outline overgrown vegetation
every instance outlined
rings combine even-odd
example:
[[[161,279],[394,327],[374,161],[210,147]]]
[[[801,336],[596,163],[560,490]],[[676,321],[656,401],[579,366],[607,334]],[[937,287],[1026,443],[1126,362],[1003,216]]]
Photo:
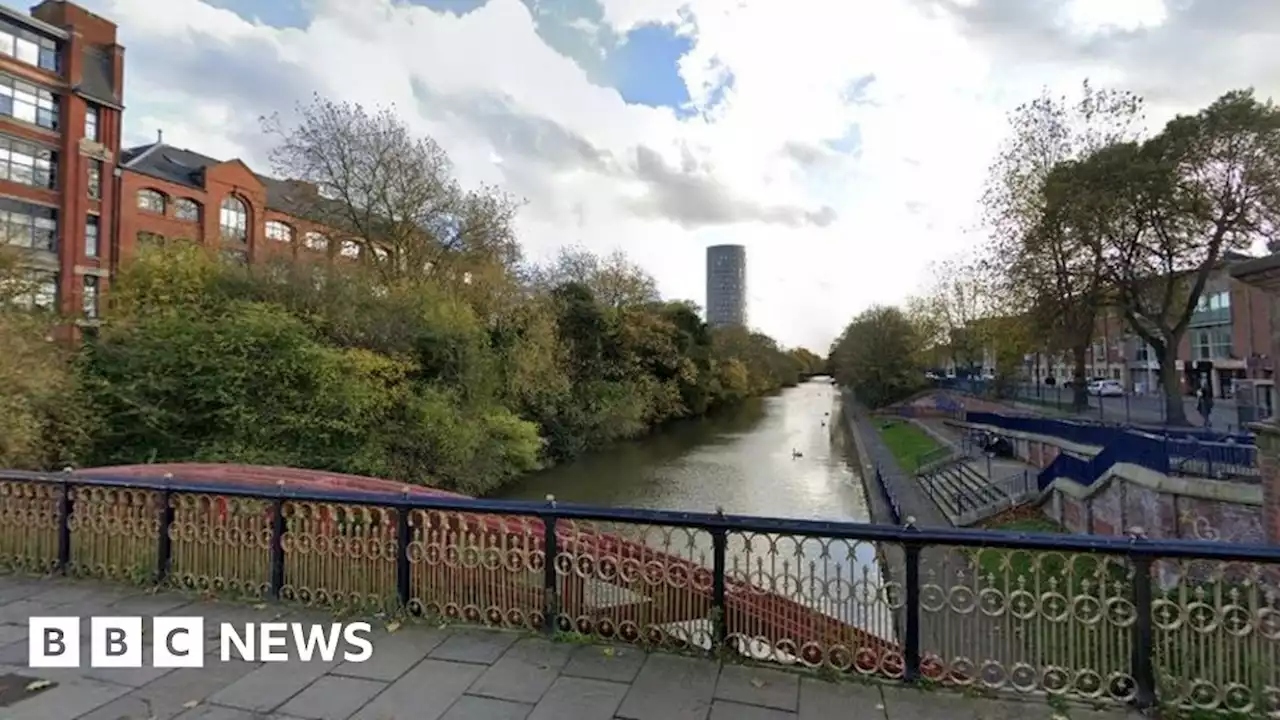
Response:
[[[795,383],[822,362],[811,353],[784,351],[766,336],[743,329],[710,330],[691,303],[662,300],[651,277],[619,255],[604,258],[572,249],[542,268],[523,261],[514,226],[516,204],[494,189],[462,190],[452,178],[447,158],[432,142],[412,137],[393,115],[318,100],[295,129],[282,130],[278,172],[300,179],[297,212],[326,221],[337,239],[355,237],[363,252],[357,262],[293,259],[239,266],[221,261],[215,250],[180,241],[143,250],[115,277],[99,335],[77,348],[45,339],[70,319],[37,315],[6,302],[0,312],[0,383],[0,466],[26,468],[199,460],[296,466],[393,478],[478,494],[532,469],[563,462],[618,440],[637,437],[675,419],[691,417]],[[11,270],[0,285],[20,295],[22,275]]]

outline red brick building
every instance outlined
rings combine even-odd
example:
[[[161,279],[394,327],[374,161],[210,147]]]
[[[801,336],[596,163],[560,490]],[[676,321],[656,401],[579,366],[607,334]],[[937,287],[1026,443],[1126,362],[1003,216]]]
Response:
[[[97,316],[99,291],[117,259],[109,238],[117,220],[115,183],[122,129],[124,49],[116,42],[116,25],[69,2],[46,0],[25,15],[0,6],[0,225],[4,231],[0,242],[20,250],[37,288],[27,303],[68,313]]]
[[[300,258],[359,258],[361,245],[299,218],[290,208],[297,208],[304,196],[316,194],[315,188],[303,182],[278,180],[256,174],[240,160],[219,160],[159,142],[123,151],[121,164],[119,245],[121,258],[130,258],[140,244],[180,239],[219,249],[229,261],[248,263],[281,256]]]

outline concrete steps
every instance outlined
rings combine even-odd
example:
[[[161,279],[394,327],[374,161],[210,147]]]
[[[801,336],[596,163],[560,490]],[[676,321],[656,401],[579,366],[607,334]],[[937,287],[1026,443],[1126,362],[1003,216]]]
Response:
[[[983,473],[973,467],[967,459],[936,468],[918,478],[929,496],[953,523],[962,516],[970,515],[981,509],[998,505],[1007,501],[1007,495],[991,483]]]

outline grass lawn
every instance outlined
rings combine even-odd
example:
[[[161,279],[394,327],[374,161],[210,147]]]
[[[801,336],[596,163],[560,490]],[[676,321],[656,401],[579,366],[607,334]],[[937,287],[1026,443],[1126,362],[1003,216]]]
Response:
[[[913,475],[920,466],[919,459],[925,455],[940,448],[940,444],[924,430],[909,421],[889,419],[876,420],[876,427],[883,440],[895,458],[903,472]]]

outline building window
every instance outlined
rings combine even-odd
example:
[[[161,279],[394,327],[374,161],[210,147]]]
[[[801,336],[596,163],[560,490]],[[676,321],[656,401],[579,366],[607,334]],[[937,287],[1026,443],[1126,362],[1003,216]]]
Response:
[[[220,252],[223,261],[231,265],[238,266],[248,266],[248,257],[247,252],[240,250],[224,250]]]
[[[199,221],[200,217],[200,204],[197,202],[188,198],[180,198],[175,203],[175,214],[178,219],[189,221]]]
[[[139,231],[136,236],[137,244],[141,247],[157,247],[164,244],[164,237],[157,233],[146,231]]]
[[[88,173],[87,194],[90,199],[100,200],[102,187],[102,161],[91,159],[88,164]],[[163,198],[161,195],[160,202],[163,208]]]
[[[220,224],[223,241],[231,241],[241,243],[247,242],[248,213],[245,205],[240,199],[233,196],[228,196],[222,201],[220,215]]]
[[[86,110],[84,132],[85,138],[97,142],[99,141],[99,119],[100,115],[99,110],[95,105],[87,105]]]
[[[311,231],[306,233],[304,243],[308,249],[319,251],[327,251],[329,244],[329,239],[321,233]]]
[[[50,91],[8,76],[0,76],[0,114],[50,129],[58,129],[58,100]]]
[[[354,259],[359,257],[360,253],[360,244],[353,240],[342,240],[340,247],[340,256]]]
[[[385,248],[378,246],[373,246],[373,252],[375,257],[378,262],[385,262],[388,260],[389,254]],[[432,264],[429,262],[424,265],[424,269],[430,271]]]
[[[29,186],[50,189],[55,186],[55,179],[57,154],[52,150],[38,145],[13,138],[0,136],[0,178]]]
[[[15,306],[29,310],[53,311],[57,309],[58,285],[58,275],[52,272],[31,270],[25,273],[21,280],[16,281],[18,292],[11,295],[9,299]]]
[[[37,34],[7,22],[0,21],[0,54],[9,56],[26,63],[54,72],[58,71],[58,43],[54,40]]]
[[[141,210],[164,215],[166,202],[165,195],[153,189],[144,189],[137,192],[137,207]]]
[[[85,257],[92,258],[98,257],[99,251],[99,216],[95,215],[89,215],[86,220],[85,235]]]
[[[1191,344],[1192,356],[1194,360],[1204,360],[1229,359],[1232,355],[1232,333],[1229,326],[1196,330],[1192,332]]]
[[[268,221],[265,225],[266,237],[271,240],[281,242],[292,242],[293,238],[293,230],[288,224],[278,221]]]
[[[92,275],[83,275],[83,292],[82,299],[83,311],[86,318],[91,319],[97,319],[99,316],[99,277]]]
[[[0,198],[0,232],[3,236],[0,242],[11,246],[49,252],[56,252],[58,227],[56,210],[44,206],[36,205],[6,198]]]

